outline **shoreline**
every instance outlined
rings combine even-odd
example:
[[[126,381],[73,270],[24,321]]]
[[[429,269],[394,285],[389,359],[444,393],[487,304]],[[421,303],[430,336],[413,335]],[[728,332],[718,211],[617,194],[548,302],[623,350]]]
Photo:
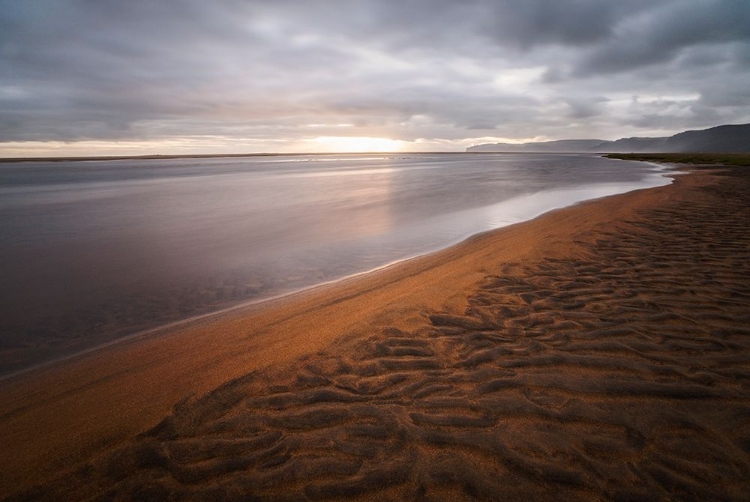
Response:
[[[278,302],[293,301],[296,296],[313,292],[318,289],[328,287],[387,269],[447,249],[459,243],[454,243],[447,247],[393,261],[377,267],[309,286],[284,292],[267,297],[245,301],[213,311],[199,314],[143,330],[70,354],[46,361],[0,376],[0,385],[5,381],[10,381],[17,378],[23,378],[25,374],[52,369],[58,365],[74,364],[74,360],[105,350],[110,350],[122,343],[131,343],[143,338],[154,337],[161,334],[189,327],[194,323],[205,321],[210,322],[212,318],[229,315],[240,310],[250,313],[258,309],[273,308],[272,304]],[[463,240],[470,239],[485,232],[480,232]]]
[[[456,317],[468,310],[478,285],[501,269],[548,260],[577,260],[589,255],[588,247],[613,226],[622,228],[644,211],[657,209],[666,202],[688,198],[696,191],[718,182],[715,172],[698,170],[689,176],[677,176],[672,184],[591,200],[548,212],[536,218],[471,237],[455,246],[366,273],[249,307],[238,308],[149,336],[126,340],[51,367],[40,368],[12,380],[0,380],[0,437],[14,463],[0,470],[0,484],[13,494],[119,444],[126,444],[158,423],[178,406],[190,406],[248,374],[276,369],[367,338],[374,330],[385,329],[407,332],[422,329],[427,321],[453,329],[462,327]]]
[[[194,322],[244,309],[262,308],[265,303],[284,299],[311,290],[364,275],[447,249],[475,236],[534,219],[546,213],[612,195],[669,184],[672,170],[667,166],[651,162],[642,162],[653,167],[651,172],[638,182],[600,183],[572,185],[519,195],[485,206],[467,209],[442,217],[444,221],[449,215],[455,220],[461,220],[462,235],[440,244],[427,246],[408,255],[365,270],[355,271],[341,277],[307,285],[268,292],[251,299],[220,305],[216,309],[177,318],[163,324],[152,324],[118,337],[102,337],[107,340],[94,345],[81,344],[77,350],[71,351],[69,346],[59,349],[60,355],[0,374],[0,382],[20,377],[26,373],[64,363],[129,340],[150,336],[187,326]],[[486,216],[483,223],[466,226],[464,219],[476,219],[471,213],[504,214],[503,220],[495,220],[490,224],[493,217]],[[422,225],[433,231],[437,230],[437,225],[428,218]],[[212,156],[202,155],[195,158],[207,158]],[[266,154],[254,154],[251,156],[266,156]],[[139,159],[152,158],[146,156]],[[27,356],[28,361],[34,359]]]

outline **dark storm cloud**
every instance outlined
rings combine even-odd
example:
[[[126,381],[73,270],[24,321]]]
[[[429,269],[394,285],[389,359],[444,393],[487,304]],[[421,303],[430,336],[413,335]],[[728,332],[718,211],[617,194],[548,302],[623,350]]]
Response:
[[[612,37],[585,59],[580,68],[581,73],[616,73],[643,66],[671,61],[683,51],[696,46],[724,44],[730,42],[743,41],[746,45],[750,38],[750,3],[745,0],[716,0],[714,1],[696,1],[674,2],[652,9],[647,16],[634,16],[623,21]]]
[[[566,2],[551,0],[540,0],[532,2],[521,2],[505,1],[488,3],[489,16],[485,18],[484,29],[502,44],[527,48],[541,44],[556,43],[577,46],[589,45],[606,39],[612,34],[612,30],[627,2],[608,2],[585,0]],[[631,2],[629,9],[640,9],[645,2]]]
[[[465,141],[483,137],[605,137],[680,130],[691,126],[750,120],[750,4],[745,0],[568,0],[495,0],[307,1],[285,0],[148,1],[80,0],[0,0],[0,141],[157,139],[201,135],[259,139],[285,138],[290,141],[321,135],[381,136],[407,140]]]

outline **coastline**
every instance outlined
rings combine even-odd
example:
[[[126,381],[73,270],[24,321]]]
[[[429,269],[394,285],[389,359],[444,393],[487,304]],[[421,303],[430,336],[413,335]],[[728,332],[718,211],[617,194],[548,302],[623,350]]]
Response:
[[[8,330],[6,338],[18,340],[2,351],[0,381],[15,377],[35,368],[58,363],[118,342],[175,327],[222,312],[233,310],[374,270],[449,247],[479,233],[532,219],[548,211],[617,193],[669,183],[662,166],[647,162],[653,169],[637,168],[640,180],[608,182],[594,176],[595,181],[533,189],[528,193],[519,193],[503,199],[500,194],[482,204],[426,216],[383,232],[357,248],[357,244],[337,250],[333,245],[324,253],[310,254],[298,249],[290,262],[283,266],[270,259],[260,268],[252,254],[259,241],[267,248],[278,246],[283,251],[284,242],[262,233],[251,242],[246,238],[242,249],[236,246],[236,254],[250,250],[241,269],[226,270],[210,248],[204,248],[205,262],[217,268],[210,281],[200,275],[202,266],[192,265],[181,274],[165,275],[165,289],[158,283],[125,289],[103,290],[104,302],[86,290],[86,282],[76,283],[65,295],[75,307],[54,314],[54,305],[33,310],[44,291],[60,289],[54,280],[54,270],[76,269],[85,278],[85,265],[68,256],[58,267],[47,267],[45,274],[53,279],[49,282],[39,277],[28,285],[28,273],[20,267],[9,278],[7,291],[15,291],[5,306],[17,304],[19,309],[9,309],[3,319]],[[146,256],[128,261],[115,254],[122,268],[125,264],[143,277],[170,269],[170,263],[152,264]],[[104,265],[97,275],[102,283],[118,284],[123,278]],[[37,250],[41,264],[56,258],[41,250],[71,243],[52,242]],[[14,310],[24,311],[24,306],[30,306],[25,319],[14,319]],[[181,258],[179,249],[192,246],[179,246],[172,261],[178,264]],[[139,245],[137,240],[123,241],[122,248]],[[167,250],[172,247],[169,242],[163,242],[156,246]],[[203,236],[203,242],[211,242],[210,236]],[[27,333],[39,333],[26,340]],[[616,169],[628,170],[630,166],[626,165]],[[457,198],[462,193],[451,190]],[[79,243],[86,249],[90,247],[84,242]],[[11,254],[11,263],[18,259]],[[355,235],[360,230],[350,228]]]
[[[12,462],[0,469],[0,485],[9,490],[0,496],[16,493],[120,444],[126,444],[167,417],[178,406],[190,407],[214,391],[253,372],[268,372],[323,353],[335,352],[384,329],[411,333],[428,325],[461,328],[459,317],[465,314],[477,292],[477,286],[503,269],[516,276],[518,267],[552,260],[575,261],[591,255],[591,247],[607,232],[626,227],[643,213],[677,201],[688,201],[704,188],[719,183],[721,178],[711,171],[698,171],[688,176],[678,176],[674,184],[605,197],[550,212],[534,219],[482,234],[444,250],[291,295],[196,320],[185,325],[128,339],[58,364],[29,371],[17,378],[0,380],[0,437]]]

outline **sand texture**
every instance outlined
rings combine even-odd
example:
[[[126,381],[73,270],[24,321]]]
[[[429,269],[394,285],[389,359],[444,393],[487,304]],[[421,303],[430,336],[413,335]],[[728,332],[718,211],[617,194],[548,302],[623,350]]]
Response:
[[[288,332],[278,355],[253,364],[231,354],[232,367],[206,364],[206,382],[173,390],[169,376],[161,383],[167,396],[117,437],[91,426],[98,443],[77,453],[60,438],[55,455],[73,459],[73,470],[54,477],[52,453],[24,458],[45,482],[37,486],[17,471],[6,475],[16,486],[6,490],[13,500],[749,500],[750,490],[750,169],[730,168],[680,176],[674,185],[593,201],[478,238],[450,250],[318,292],[278,307],[298,310],[279,324],[305,332]],[[13,409],[0,417],[0,425],[52,412],[18,397]],[[224,319],[194,328],[227,334],[237,332],[236,320]],[[115,375],[111,388],[79,379],[72,394],[117,389]],[[114,350],[72,364],[103,364]],[[16,385],[26,391],[60,369]],[[320,310],[300,311],[301,305],[326,298]],[[137,409],[108,420],[124,422],[139,414]],[[139,343],[175,343],[177,334]],[[25,437],[17,422],[15,434],[9,441]],[[93,407],[80,413],[105,415]],[[180,400],[166,416],[162,410]],[[158,391],[142,389],[147,398]]]

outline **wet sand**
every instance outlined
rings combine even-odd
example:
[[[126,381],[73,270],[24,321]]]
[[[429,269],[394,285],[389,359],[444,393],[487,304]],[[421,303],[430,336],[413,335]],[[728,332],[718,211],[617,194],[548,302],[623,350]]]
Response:
[[[438,253],[263,305],[128,341],[0,383],[0,437],[5,460],[0,467],[0,495],[15,500],[203,500],[302,500],[306,499],[419,500],[746,500],[750,481],[750,169],[699,169],[670,185],[588,202],[490,233]]]

